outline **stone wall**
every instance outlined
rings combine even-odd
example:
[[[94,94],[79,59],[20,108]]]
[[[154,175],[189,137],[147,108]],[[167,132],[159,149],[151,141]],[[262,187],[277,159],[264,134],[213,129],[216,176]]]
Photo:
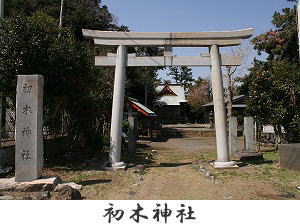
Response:
[[[283,144],[279,145],[279,160],[280,166],[281,168],[285,168],[293,170],[300,171],[300,143],[295,143],[297,144]]]

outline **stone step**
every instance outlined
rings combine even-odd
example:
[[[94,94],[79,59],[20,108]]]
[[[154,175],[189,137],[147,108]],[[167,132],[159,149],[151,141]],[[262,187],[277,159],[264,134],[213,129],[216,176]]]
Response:
[[[213,130],[193,130],[175,129],[162,129],[158,131],[157,132],[156,130],[154,134],[157,136],[166,137],[215,137],[215,131]]]

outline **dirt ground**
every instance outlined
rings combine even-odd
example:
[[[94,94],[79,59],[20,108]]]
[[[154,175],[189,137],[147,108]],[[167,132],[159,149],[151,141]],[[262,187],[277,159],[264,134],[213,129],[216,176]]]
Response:
[[[190,138],[173,138],[150,142],[139,142],[137,154],[133,155],[122,153],[123,159],[129,165],[127,171],[100,171],[100,165],[105,155],[98,154],[92,159],[89,154],[85,155],[76,156],[67,163],[56,162],[51,164],[46,161],[46,166],[43,171],[43,176],[58,175],[65,182],[75,182],[84,186],[81,192],[84,199],[92,200],[96,199],[101,200],[116,200],[121,199],[128,200],[143,200],[154,199],[169,200],[174,199],[178,200],[185,199],[208,200],[271,199],[300,199],[300,190],[296,188],[300,185],[300,173],[278,168],[278,153],[266,148],[264,154],[264,160],[254,161],[247,161],[243,163],[238,163],[241,168],[232,170],[215,170],[209,163],[216,158],[214,137],[192,137]],[[141,164],[145,164],[145,170],[140,170],[135,166]],[[242,139],[239,139],[239,146],[243,145]],[[5,195],[7,192],[1,192]]]
[[[154,157],[154,162],[148,168],[140,187],[136,188],[136,193],[130,198],[135,199],[195,199],[199,200],[206,199],[216,199],[220,200],[225,199],[269,199],[300,198],[299,191],[296,186],[300,185],[300,174],[293,172],[279,169],[276,160],[269,160],[268,156],[276,154],[270,151],[265,154],[265,160],[255,164],[239,164],[244,166],[235,170],[216,170],[210,166],[209,162],[215,158],[215,138],[203,137],[193,138],[181,138],[169,139],[165,142],[153,142],[148,145],[152,148],[156,149],[158,153]],[[206,177],[207,173],[203,173],[199,172],[199,160],[204,169],[210,173],[210,177]],[[240,138],[239,144],[241,147],[243,143]],[[281,177],[278,173],[283,173]]]
[[[214,137],[193,137],[191,138],[173,138],[151,142],[146,142],[139,144],[138,153],[134,156],[128,154],[124,160],[129,162],[129,169],[126,171],[98,171],[93,169],[80,171],[68,171],[62,172],[58,170],[60,176],[66,181],[73,181],[83,185],[82,195],[87,199],[131,199],[138,200],[159,199],[163,200],[174,199],[194,199],[198,200],[209,199],[215,199],[219,200],[230,199],[300,199],[300,192],[297,188],[300,184],[300,174],[295,172],[278,168],[278,156],[276,152],[270,151],[265,152],[263,161],[250,161],[244,164],[239,164],[241,168],[233,170],[216,170],[209,165],[210,161],[216,158]],[[135,166],[139,164],[145,164],[145,171],[137,171]],[[199,166],[203,166],[206,172],[199,172]],[[56,173],[52,168],[48,173]],[[241,147],[243,143],[240,138],[239,144]],[[207,170],[210,174],[207,178]]]

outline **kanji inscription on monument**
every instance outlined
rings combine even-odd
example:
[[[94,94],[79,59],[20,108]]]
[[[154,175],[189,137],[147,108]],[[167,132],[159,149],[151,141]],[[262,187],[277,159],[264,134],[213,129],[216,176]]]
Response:
[[[40,177],[43,165],[43,135],[42,131],[43,125],[43,92],[44,78],[40,75],[18,75],[16,105],[16,127],[15,132],[16,140],[15,163],[15,181],[19,182],[32,181],[37,179]]]

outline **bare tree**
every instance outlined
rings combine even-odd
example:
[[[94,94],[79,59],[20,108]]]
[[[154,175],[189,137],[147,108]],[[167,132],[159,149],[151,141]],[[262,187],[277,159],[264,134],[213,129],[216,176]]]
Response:
[[[199,110],[204,105],[210,102],[211,100],[211,83],[209,78],[199,78],[196,83],[189,91],[189,93],[187,97],[188,102],[194,109]]]
[[[248,41],[239,46],[235,48],[232,48],[231,51],[230,55],[234,56],[238,56],[241,57],[241,65],[239,66],[226,66],[225,69],[225,76],[227,87],[226,91],[227,93],[227,115],[228,117],[232,116],[232,112],[233,96],[234,89],[236,78],[237,77],[242,75],[245,74],[250,65],[250,61],[252,53],[252,47],[250,42]]]

